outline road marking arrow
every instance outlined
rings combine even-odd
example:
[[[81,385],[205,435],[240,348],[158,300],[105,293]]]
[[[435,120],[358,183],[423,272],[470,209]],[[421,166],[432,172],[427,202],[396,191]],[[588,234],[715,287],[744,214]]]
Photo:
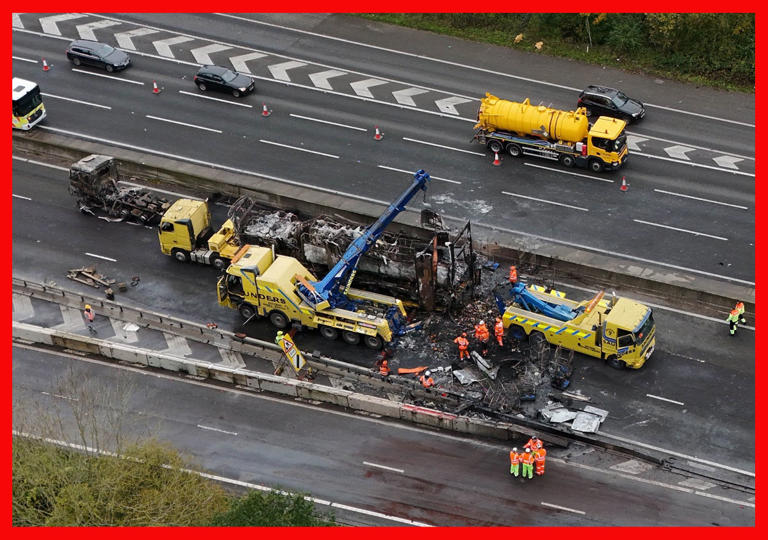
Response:
[[[118,22],[104,19],[76,26],[76,29],[82,39],[97,41],[98,40],[94,32],[95,29],[105,28],[121,24]]]
[[[412,96],[423,94],[429,91],[424,89],[418,88],[414,88],[413,87],[391,92],[393,96],[398,103],[414,107],[417,105],[412,98]]]
[[[727,155],[723,155],[712,159],[717,163],[718,166],[731,169],[739,169],[735,164],[736,162],[743,161],[743,158],[739,158],[734,156]]]
[[[627,134],[627,145],[629,150],[635,151],[639,151],[643,150],[639,147],[639,143],[644,142],[648,140],[647,138],[640,137],[633,135]]]
[[[287,70],[305,66],[306,63],[295,61],[288,61],[282,63],[270,65],[269,64],[268,68],[274,79],[279,80],[290,82],[291,80],[287,73]]]
[[[251,60],[254,60],[265,57],[267,55],[260,53],[254,52],[246,54],[230,57],[229,59],[235,71],[251,74],[252,73],[248,67],[246,63]]]
[[[679,159],[690,160],[686,153],[694,150],[694,148],[687,147],[680,145],[675,145],[675,146],[664,148],[664,150],[670,157]]]
[[[15,28],[24,28],[24,26],[22,22],[18,13],[13,13],[12,22],[12,26]]]
[[[190,50],[197,63],[206,65],[215,64],[210,57],[210,54],[231,49],[232,47],[219,44],[212,44]]]
[[[158,30],[155,30],[147,28],[139,28],[125,32],[114,33],[114,36],[119,47],[123,49],[136,50],[136,48],[132,41],[132,38],[142,36],[158,33]]]
[[[333,89],[328,81],[328,79],[339,76],[348,74],[346,72],[330,69],[332,70],[328,70],[316,73],[310,74],[309,77],[313,84],[316,87],[328,90],[333,90]]]
[[[176,36],[178,37],[169,38],[162,40],[153,41],[153,45],[157,51],[159,55],[169,58],[176,58],[172,52],[170,46],[178,44],[188,42],[193,40],[193,38],[181,36]]]
[[[43,32],[49,34],[57,35],[61,36],[61,32],[58,28],[57,23],[80,18],[86,16],[81,14],[60,14],[62,15],[57,15],[45,17],[41,17],[39,20]]]
[[[369,88],[376,86],[382,85],[388,82],[373,78],[369,78],[364,80],[352,82],[350,85],[356,94],[363,97],[374,98],[374,97]]]
[[[457,111],[454,106],[463,103],[470,102],[471,100],[463,98],[456,96],[453,96],[439,100],[436,100],[435,103],[441,112],[456,115],[460,114]]]

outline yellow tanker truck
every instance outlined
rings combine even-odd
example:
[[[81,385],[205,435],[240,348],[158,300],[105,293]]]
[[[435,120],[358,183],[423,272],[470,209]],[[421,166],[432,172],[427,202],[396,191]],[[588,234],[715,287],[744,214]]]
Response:
[[[625,131],[626,121],[600,116],[590,128],[585,108],[580,108],[575,111],[565,111],[532,105],[528,99],[520,103],[500,99],[487,92],[486,97],[481,100],[473,140],[486,145],[493,152],[500,153],[505,151],[514,157],[529,155],[557,161],[568,167],[579,166],[596,172],[619,169],[626,162],[628,154]]]

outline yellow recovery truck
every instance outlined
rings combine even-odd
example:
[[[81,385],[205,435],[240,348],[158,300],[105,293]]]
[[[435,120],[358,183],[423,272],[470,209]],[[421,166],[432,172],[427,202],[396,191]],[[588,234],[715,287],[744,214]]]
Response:
[[[543,341],[607,361],[612,367],[620,369],[625,367],[640,369],[651,356],[655,347],[655,324],[651,308],[630,299],[613,297],[610,301],[603,300],[603,290],[590,300],[576,302],[566,298],[564,293],[534,285],[527,287],[522,281],[518,281],[508,291],[513,303],[507,307],[498,289],[495,295],[505,329],[518,338],[527,336],[534,345]]]

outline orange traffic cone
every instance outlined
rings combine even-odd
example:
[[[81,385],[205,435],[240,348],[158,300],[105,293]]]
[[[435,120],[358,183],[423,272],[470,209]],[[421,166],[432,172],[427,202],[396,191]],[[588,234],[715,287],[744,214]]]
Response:
[[[379,126],[375,126],[375,134],[374,139],[378,141],[381,140],[382,140],[383,136],[380,131],[378,127]]]
[[[495,166],[500,166],[501,164],[501,162],[499,158],[498,152],[494,152],[495,159],[494,160],[492,164]]]
[[[628,191],[628,184],[627,184],[625,176],[622,177],[622,182],[620,188],[621,191],[624,192]]]
[[[49,66],[46,61],[45,58],[42,58],[42,61],[43,71],[49,71]]]
[[[262,114],[263,117],[267,117],[271,115],[271,110],[268,109],[265,103],[263,103]]]
[[[158,94],[160,93],[160,89],[159,89],[155,80],[153,80],[153,94]]]

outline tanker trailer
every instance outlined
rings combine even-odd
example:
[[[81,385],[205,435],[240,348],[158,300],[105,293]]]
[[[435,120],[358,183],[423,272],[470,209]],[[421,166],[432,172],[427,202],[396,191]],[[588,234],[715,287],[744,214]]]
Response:
[[[522,103],[503,100],[487,92],[486,97],[481,100],[473,140],[486,145],[491,152],[500,153],[506,150],[513,157],[528,155],[558,161],[567,167],[579,166],[596,172],[619,169],[626,161],[628,154],[625,131],[626,122],[611,117],[599,117],[590,128],[585,108],[580,108],[575,111],[564,111],[531,104],[527,98]]]

